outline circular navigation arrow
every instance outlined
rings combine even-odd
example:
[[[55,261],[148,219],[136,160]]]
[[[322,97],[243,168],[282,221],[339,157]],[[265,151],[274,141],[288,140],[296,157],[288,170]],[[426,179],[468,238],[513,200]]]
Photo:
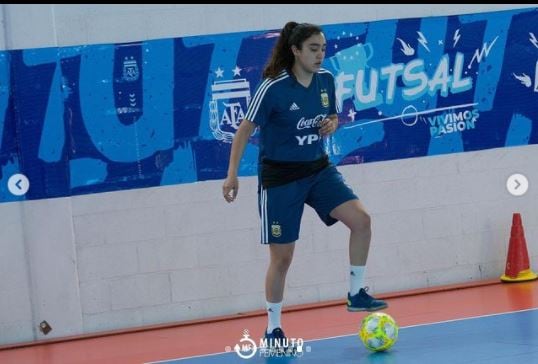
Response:
[[[8,189],[13,195],[17,196],[21,196],[27,193],[29,189],[30,186],[28,178],[25,175],[21,174],[14,174],[9,178],[8,183]]]
[[[506,182],[506,187],[509,193],[515,196],[522,196],[527,192],[529,185],[527,178],[521,174],[514,174],[509,176]]]

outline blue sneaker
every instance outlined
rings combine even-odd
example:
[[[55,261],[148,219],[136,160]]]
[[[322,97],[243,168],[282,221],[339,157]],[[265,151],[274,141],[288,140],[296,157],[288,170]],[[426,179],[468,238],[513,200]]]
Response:
[[[359,292],[352,297],[348,291],[347,310],[351,312],[366,311],[375,311],[383,309],[388,307],[387,303],[381,300],[376,299],[368,294],[368,287],[364,288],[361,288]]]

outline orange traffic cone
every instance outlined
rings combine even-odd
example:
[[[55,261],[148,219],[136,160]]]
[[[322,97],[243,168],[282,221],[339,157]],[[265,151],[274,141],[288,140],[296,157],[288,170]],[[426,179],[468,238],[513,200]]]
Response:
[[[527,281],[537,279],[538,277],[535,273],[530,270],[529,260],[523,228],[521,217],[520,213],[514,213],[512,225],[506,264],[505,272],[500,279],[506,282],[512,282]]]

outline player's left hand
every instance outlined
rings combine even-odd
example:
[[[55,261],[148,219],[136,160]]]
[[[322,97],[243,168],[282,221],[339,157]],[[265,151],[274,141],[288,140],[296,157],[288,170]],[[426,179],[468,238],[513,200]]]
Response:
[[[319,130],[319,134],[322,136],[326,136],[331,134],[335,132],[338,126],[338,120],[335,118],[326,118],[322,121],[321,126]]]

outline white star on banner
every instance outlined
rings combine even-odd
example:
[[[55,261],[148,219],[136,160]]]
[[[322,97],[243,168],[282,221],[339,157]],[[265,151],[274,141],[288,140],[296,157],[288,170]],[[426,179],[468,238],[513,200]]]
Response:
[[[222,70],[219,66],[215,72],[217,78],[219,78],[223,77],[224,70]]]
[[[240,73],[242,69],[240,68],[236,65],[236,66],[233,70],[233,75],[236,76],[240,76]]]

